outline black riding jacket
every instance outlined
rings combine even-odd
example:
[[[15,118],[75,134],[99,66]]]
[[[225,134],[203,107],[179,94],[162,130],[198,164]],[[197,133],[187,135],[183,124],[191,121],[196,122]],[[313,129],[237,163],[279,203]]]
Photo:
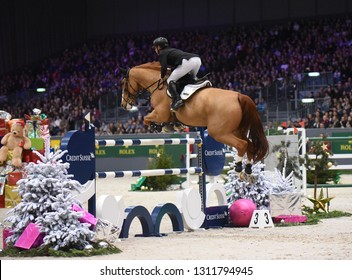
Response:
[[[161,76],[163,79],[166,74],[168,65],[169,66],[173,68],[174,68],[181,64],[183,59],[187,60],[194,57],[199,57],[199,55],[191,53],[188,53],[178,49],[172,48],[165,48],[160,51],[159,56],[159,61],[161,65]]]

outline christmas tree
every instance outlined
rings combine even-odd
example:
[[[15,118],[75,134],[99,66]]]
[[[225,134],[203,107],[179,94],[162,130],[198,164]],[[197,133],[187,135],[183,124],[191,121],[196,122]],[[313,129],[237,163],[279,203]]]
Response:
[[[233,202],[239,199],[248,199],[252,201],[256,204],[258,209],[262,209],[265,210],[269,208],[269,194],[271,186],[271,182],[267,180],[263,172],[264,164],[259,162],[252,165],[252,175],[255,179],[255,183],[251,183],[248,181],[241,179],[239,174],[234,170],[235,160],[230,164],[231,169],[228,172],[228,178],[225,184],[225,188],[227,196],[227,201],[230,208]],[[236,157],[236,151],[233,151],[232,153],[234,160]]]
[[[71,192],[74,190],[78,192],[84,187],[77,181],[72,179],[72,175],[68,174],[69,163],[63,163],[61,157],[68,151],[59,151],[52,153],[46,152],[44,156],[36,152],[40,159],[37,163],[30,162],[25,168],[26,176],[18,182],[18,190],[22,198],[21,202],[8,212],[9,216],[4,220],[11,223],[11,230],[13,234],[7,238],[6,242],[14,244],[29,224],[30,223],[36,223],[39,227],[41,232],[45,232],[44,244],[49,244],[55,249],[70,247],[80,249],[88,244],[86,241],[91,239],[94,234],[89,228],[90,224],[80,223],[79,220],[83,214],[82,212],[75,212],[71,206],[75,204],[80,205],[80,202],[75,199]]]
[[[335,162],[328,157],[333,154],[329,150],[329,146],[326,140],[326,136],[322,135],[322,141],[313,141],[308,154],[305,155],[305,164],[308,170],[313,173],[314,183],[314,193],[313,198],[308,198],[313,204],[313,211],[318,212],[320,208],[323,212],[327,212],[326,206],[330,201],[334,197],[325,197],[324,198],[322,188],[318,197],[317,192],[318,178],[324,178],[325,182],[333,178],[328,178],[327,175],[330,167],[332,167]],[[308,156],[312,154],[312,157]]]

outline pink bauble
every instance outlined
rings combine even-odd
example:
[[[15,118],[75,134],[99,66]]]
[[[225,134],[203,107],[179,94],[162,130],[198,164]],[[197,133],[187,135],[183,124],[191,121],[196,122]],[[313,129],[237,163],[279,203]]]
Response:
[[[231,206],[229,210],[230,219],[235,226],[242,227],[248,227],[250,223],[252,215],[254,211],[257,208],[255,203],[248,199],[239,199],[234,202]]]

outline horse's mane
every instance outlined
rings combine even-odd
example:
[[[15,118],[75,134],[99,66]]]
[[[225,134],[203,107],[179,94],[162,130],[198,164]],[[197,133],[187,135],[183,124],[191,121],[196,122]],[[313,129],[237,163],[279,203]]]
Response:
[[[136,68],[140,68],[153,70],[160,71],[161,67],[160,63],[157,61],[155,61],[151,62],[145,63],[134,67]]]

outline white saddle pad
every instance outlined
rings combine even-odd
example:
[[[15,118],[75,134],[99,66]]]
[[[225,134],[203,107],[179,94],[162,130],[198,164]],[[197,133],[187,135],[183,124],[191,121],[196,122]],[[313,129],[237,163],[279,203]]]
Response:
[[[205,80],[205,81],[199,84],[192,84],[186,85],[180,95],[182,100],[186,100],[187,99],[195,92],[200,89],[205,87],[212,86],[211,82],[209,80]],[[170,93],[167,90],[167,94],[171,97]]]

